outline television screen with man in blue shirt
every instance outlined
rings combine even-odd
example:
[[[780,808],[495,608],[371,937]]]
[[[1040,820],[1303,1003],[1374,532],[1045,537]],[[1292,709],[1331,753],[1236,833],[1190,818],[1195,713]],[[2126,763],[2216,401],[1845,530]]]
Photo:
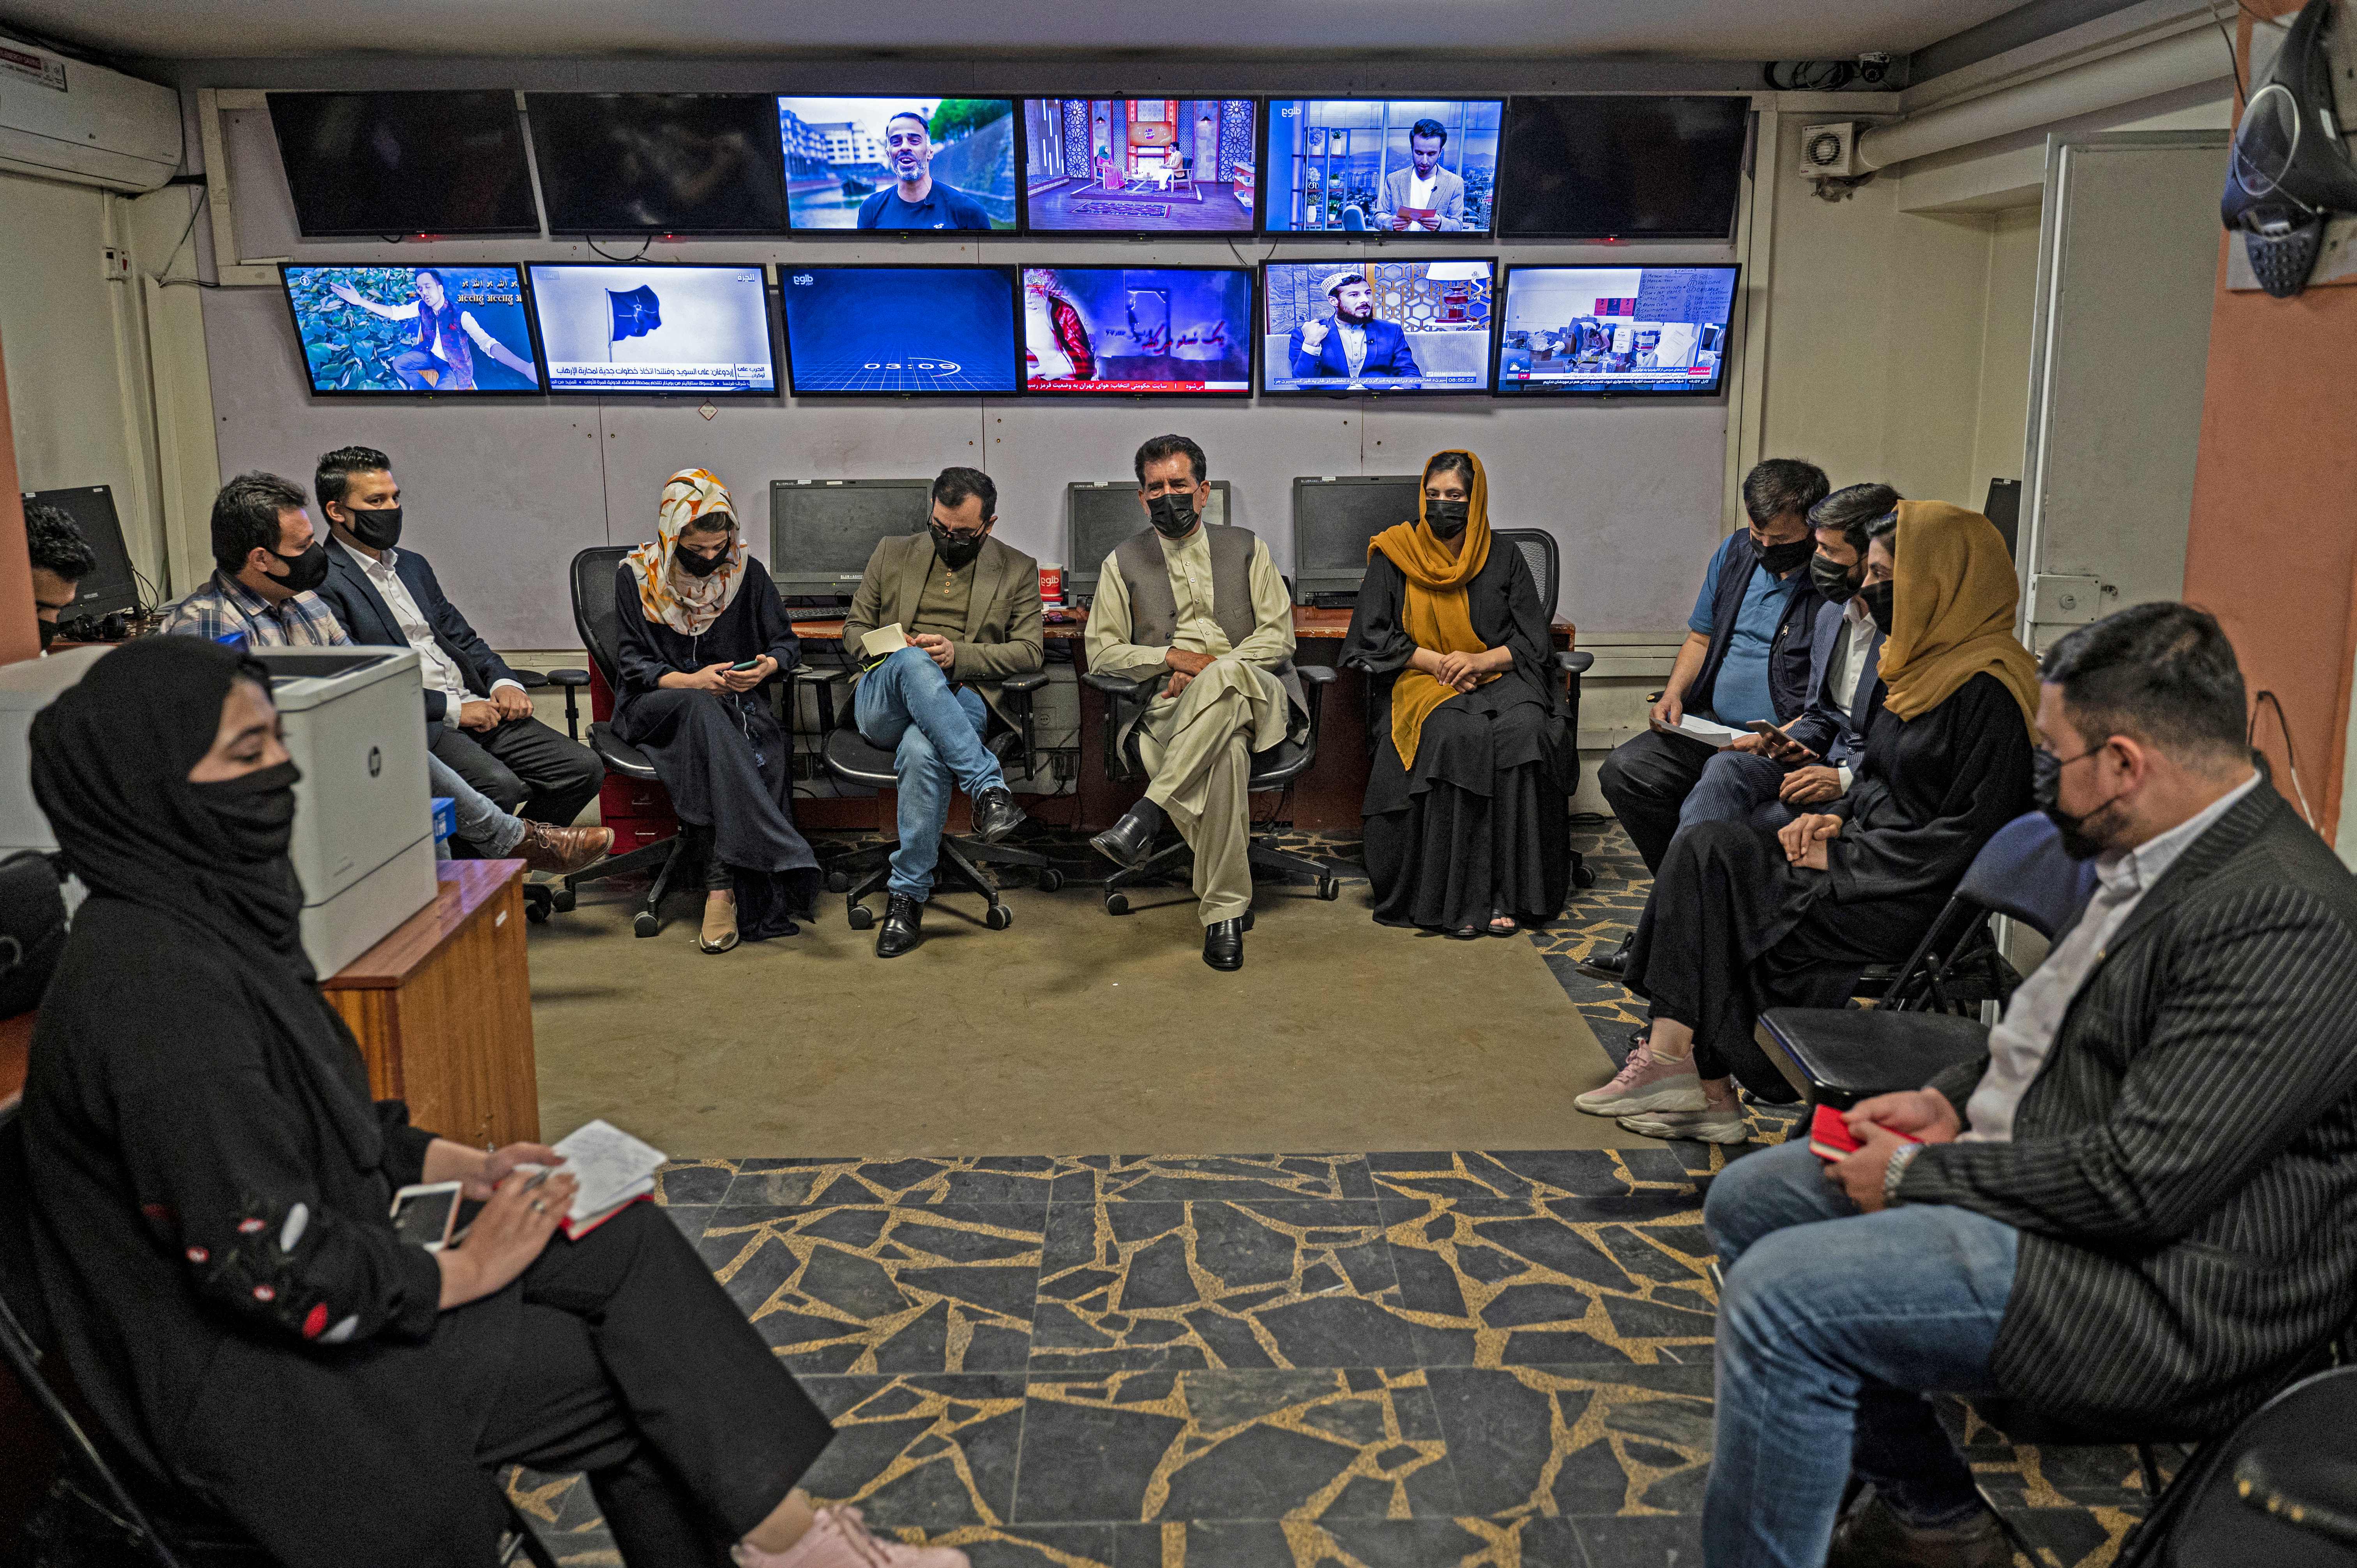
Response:
[[[777,102],[786,167],[789,227],[793,230],[1012,231],[1017,209],[1014,102],[1006,99],[780,97]]]

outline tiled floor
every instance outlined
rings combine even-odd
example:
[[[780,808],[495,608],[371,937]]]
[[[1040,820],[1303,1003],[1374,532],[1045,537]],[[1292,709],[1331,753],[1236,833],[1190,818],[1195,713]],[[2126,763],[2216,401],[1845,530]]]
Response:
[[[821,1499],[855,1501],[886,1532],[962,1546],[979,1568],[1051,1563],[1060,1568],[1695,1568],[1710,1437],[1713,1289],[1700,1219],[1701,1191],[1727,1152],[1693,1144],[1626,1151],[1308,1155],[1204,1158],[1031,1155],[880,1162],[826,1158],[706,1160],[667,1168],[659,1197],[754,1323],[836,1423],[838,1436],[804,1483]],[[2015,1450],[1958,1406],[1947,1412],[1994,1496],[2040,1549],[2039,1568],[2103,1568],[2139,1508],[2133,1458],[2126,1449]],[[1534,941],[1609,1047],[1636,1018],[1624,993],[1573,968],[1589,947],[1615,942],[1642,899],[1642,870],[1617,832],[1582,834],[1599,884]],[[517,1474],[511,1488],[565,1564],[619,1563],[579,1481]],[[1790,1117],[1760,1110],[1757,1135],[1781,1138]]]

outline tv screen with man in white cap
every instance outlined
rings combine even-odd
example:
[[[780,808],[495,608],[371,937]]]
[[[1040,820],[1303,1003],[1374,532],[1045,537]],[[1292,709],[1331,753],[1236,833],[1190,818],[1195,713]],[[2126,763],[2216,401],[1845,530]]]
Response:
[[[1491,386],[1491,329],[1493,263],[1485,259],[1270,263],[1265,266],[1262,387],[1264,393],[1481,393]]]

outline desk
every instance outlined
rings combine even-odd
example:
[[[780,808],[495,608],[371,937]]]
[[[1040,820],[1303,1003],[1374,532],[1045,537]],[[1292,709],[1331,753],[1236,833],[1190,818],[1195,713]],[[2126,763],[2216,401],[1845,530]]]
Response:
[[[540,1139],[522,888],[525,865],[518,860],[451,860],[437,863],[438,897],[321,986],[359,1040],[374,1098],[406,1101],[414,1124],[472,1147]]]
[[[1341,670],[1324,695],[1318,762],[1293,785],[1286,821],[1302,830],[1355,830],[1361,825],[1371,758],[1365,719],[1365,676],[1356,671]],[[1103,749],[1104,695],[1083,684],[1080,688],[1080,765],[1075,796],[1017,798],[1042,820],[1092,832],[1110,825],[1142,792],[1142,781],[1117,785],[1106,777]],[[1293,610],[1297,664],[1331,666],[1353,618],[1351,609],[1297,607]],[[891,818],[872,801],[797,800],[797,817],[811,827],[855,826],[889,832]],[[1045,624],[1047,640],[1071,644],[1075,671],[1086,670],[1082,639],[1087,611],[1077,609],[1062,612],[1068,618]],[[839,647],[842,621],[798,622],[793,628],[806,643],[829,651]],[[1576,646],[1576,626],[1559,616],[1551,624],[1555,644],[1565,650]],[[1257,821],[1276,808],[1275,799],[1256,796],[1252,809]],[[964,801],[959,799],[956,820],[962,822]]]

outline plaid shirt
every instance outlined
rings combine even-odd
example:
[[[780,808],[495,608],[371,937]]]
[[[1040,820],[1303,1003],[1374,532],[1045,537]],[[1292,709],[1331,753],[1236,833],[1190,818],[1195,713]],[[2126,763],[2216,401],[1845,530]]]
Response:
[[[205,585],[171,607],[165,634],[200,636],[215,641],[231,633],[244,633],[248,649],[301,646],[316,647],[347,645],[351,641],[328,604],[314,592],[302,592],[274,606],[233,578],[217,570]]]

